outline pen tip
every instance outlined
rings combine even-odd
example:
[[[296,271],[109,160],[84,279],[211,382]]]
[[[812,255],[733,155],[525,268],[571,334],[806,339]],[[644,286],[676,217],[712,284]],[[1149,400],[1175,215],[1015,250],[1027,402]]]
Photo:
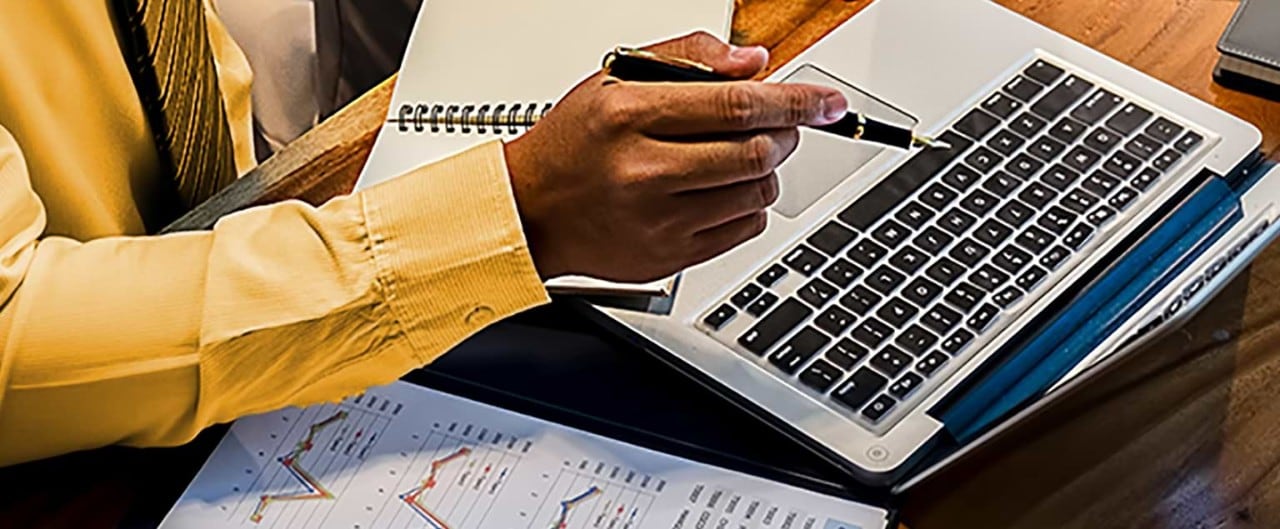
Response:
[[[912,141],[913,145],[933,149],[949,149],[953,146],[948,142],[942,141],[926,136],[913,136]]]

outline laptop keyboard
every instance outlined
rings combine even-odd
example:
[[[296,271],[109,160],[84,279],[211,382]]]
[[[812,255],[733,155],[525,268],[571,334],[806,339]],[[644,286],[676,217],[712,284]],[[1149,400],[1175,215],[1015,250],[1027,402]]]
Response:
[[[754,358],[797,387],[873,430],[883,429],[910,410],[960,364],[985,335],[993,335],[1083,259],[1100,228],[1130,219],[1136,203],[1203,142],[1203,136],[1048,60],[1037,59],[938,136],[953,148],[922,151],[763,268],[700,318],[698,327],[734,350]]]

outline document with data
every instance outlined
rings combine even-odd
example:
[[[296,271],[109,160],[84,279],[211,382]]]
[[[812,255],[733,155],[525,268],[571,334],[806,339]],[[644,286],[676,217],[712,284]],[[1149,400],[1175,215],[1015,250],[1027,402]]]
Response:
[[[340,402],[243,418],[233,425],[162,524],[162,528],[513,529],[878,529],[886,527],[886,510],[665,454],[403,382],[398,382]]]

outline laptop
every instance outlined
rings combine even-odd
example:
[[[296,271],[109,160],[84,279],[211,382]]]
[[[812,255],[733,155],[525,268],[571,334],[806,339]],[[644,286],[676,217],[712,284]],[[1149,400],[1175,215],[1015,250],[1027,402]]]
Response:
[[[922,132],[952,144],[951,148],[907,152],[834,140],[817,131],[804,131],[798,151],[779,170],[783,190],[764,234],[741,247],[683,273],[675,294],[649,312],[596,307],[608,325],[837,464],[867,484],[900,484],[942,466],[1082,383],[1202,301],[1271,239],[1278,177],[1258,169],[1260,132],[1250,124],[1002,7],[986,0],[878,0],[773,75],[771,81],[829,79],[833,86],[852,87]]]

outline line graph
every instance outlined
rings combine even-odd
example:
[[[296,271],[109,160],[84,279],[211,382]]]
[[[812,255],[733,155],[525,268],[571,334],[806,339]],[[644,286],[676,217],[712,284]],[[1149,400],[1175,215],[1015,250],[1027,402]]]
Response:
[[[346,411],[338,411],[328,418],[313,424],[309,428],[307,436],[297,444],[293,451],[287,455],[279,458],[280,462],[289,473],[305,488],[305,492],[284,494],[264,494],[260,496],[258,505],[248,519],[255,523],[261,522],[265,510],[272,502],[326,499],[333,499],[334,495],[327,489],[309,472],[301,465],[300,458],[314,448],[314,440],[317,433],[336,422],[345,420],[348,415]]]
[[[564,500],[560,502],[560,511],[558,521],[553,525],[553,529],[566,529],[568,524],[568,520],[573,510],[582,503],[592,499],[601,493],[601,489],[593,484],[588,489],[574,497]]]
[[[471,453],[471,448],[463,447],[447,456],[436,460],[431,463],[430,472],[417,487],[408,492],[400,495],[401,500],[405,502],[412,509],[426,520],[429,524],[438,529],[451,529],[447,523],[438,516],[430,511],[426,506],[419,502],[419,499],[424,492],[434,488],[437,484],[437,475],[440,469],[452,461],[465,457]]]
[[[555,476],[545,500],[527,529],[637,529],[665,486],[665,481],[613,465],[582,460],[576,463],[566,461]]]

